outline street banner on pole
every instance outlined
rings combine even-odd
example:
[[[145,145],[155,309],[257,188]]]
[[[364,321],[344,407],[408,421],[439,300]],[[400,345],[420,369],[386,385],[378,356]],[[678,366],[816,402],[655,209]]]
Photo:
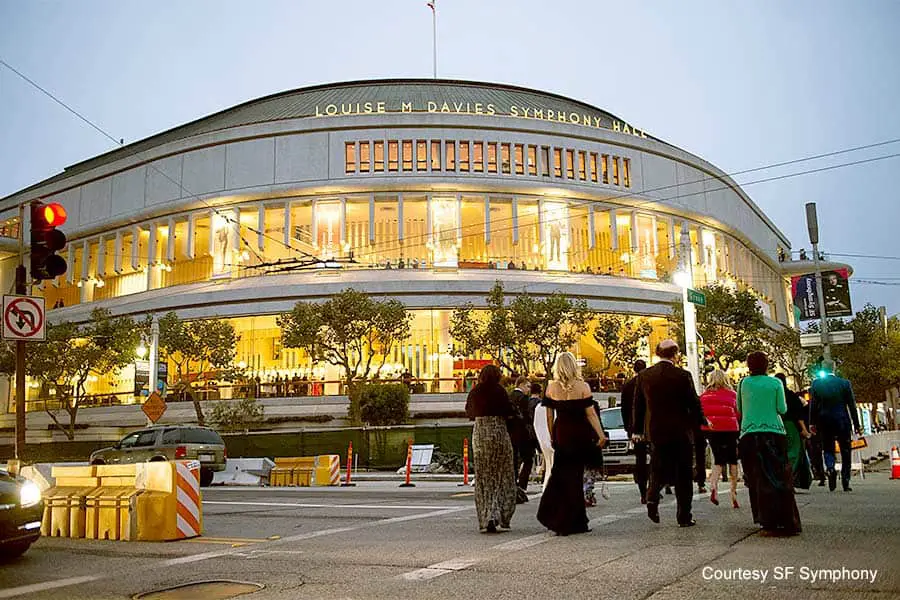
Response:
[[[822,272],[822,282],[826,317],[831,318],[835,317],[852,316],[852,310],[847,269],[839,269]],[[791,282],[795,319],[802,321],[820,319],[815,273],[793,276]]]

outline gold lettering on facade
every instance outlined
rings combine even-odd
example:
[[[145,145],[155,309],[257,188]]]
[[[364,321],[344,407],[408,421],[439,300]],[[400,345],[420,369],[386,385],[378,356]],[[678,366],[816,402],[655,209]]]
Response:
[[[642,130],[617,120],[611,120],[609,126],[605,127],[603,117],[571,111],[567,112],[548,108],[532,108],[511,104],[507,107],[497,107],[494,103],[472,102],[438,102],[434,100],[429,100],[422,103],[402,100],[397,104],[388,105],[386,101],[341,102],[315,106],[313,116],[318,117],[327,116],[372,114],[425,112],[432,113],[454,113],[464,115],[505,115],[518,118],[532,119],[571,124],[597,128],[606,128],[616,132],[646,139],[648,135]]]

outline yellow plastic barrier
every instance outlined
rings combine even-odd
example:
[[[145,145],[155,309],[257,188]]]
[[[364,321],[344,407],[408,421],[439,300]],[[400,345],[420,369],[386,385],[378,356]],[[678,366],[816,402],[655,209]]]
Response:
[[[135,498],[141,493],[135,486],[137,464],[126,465],[100,465],[96,467],[96,473],[100,480],[100,487],[87,495],[86,502],[87,511],[86,530],[86,537],[90,539],[131,540],[136,536]]]
[[[275,459],[275,465],[270,474],[270,484],[274,487],[301,486],[311,486],[313,474],[315,472],[317,461],[317,457],[280,457]]]
[[[41,531],[43,536],[81,538],[86,536],[86,498],[96,490],[100,484],[99,478],[95,476],[95,466],[79,466],[77,467],[54,467],[51,473],[56,482],[55,486],[45,492],[45,510],[43,515]]]
[[[340,455],[321,455],[316,457],[315,482],[316,486],[335,486],[340,484]]]
[[[200,463],[196,461],[178,461],[174,462],[144,463],[137,465],[136,487],[142,491],[136,499],[136,539],[143,541],[167,541],[194,537],[202,534],[202,499],[199,482]]]

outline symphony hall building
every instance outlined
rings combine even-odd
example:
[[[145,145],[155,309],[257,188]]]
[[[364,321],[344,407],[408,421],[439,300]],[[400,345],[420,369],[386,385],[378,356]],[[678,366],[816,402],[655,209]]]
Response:
[[[175,311],[185,319],[224,317],[233,323],[239,336],[236,360],[252,374],[338,378],[333,368],[312,364],[300,350],[282,348],[276,318],[299,301],[320,301],[345,288],[403,302],[413,315],[411,336],[396,352],[390,367],[425,379],[454,377],[461,361],[448,330],[452,309],[468,302],[480,304],[498,279],[510,294],[546,295],[555,291],[584,300],[595,310],[649,317],[656,327],[648,346],[665,333],[665,316],[682,291],[672,282],[683,232],[689,235],[695,288],[716,281],[753,292],[769,321],[793,326],[789,281],[780,268],[779,251],[790,255],[790,242],[732,179],[713,165],[601,109],[559,95],[507,85],[463,81],[400,79],[329,84],[294,90],[247,102],[68,167],[62,173],[0,200],[0,219],[6,231],[15,231],[18,204],[38,199],[63,203],[68,212],[67,274],[34,290],[45,297],[50,322],[85,321],[94,307],[136,317]],[[130,369],[92,384],[97,392],[130,390],[135,371]],[[7,239],[0,264],[4,291],[12,287],[15,256]],[[588,360],[599,353],[589,335],[574,350]]]

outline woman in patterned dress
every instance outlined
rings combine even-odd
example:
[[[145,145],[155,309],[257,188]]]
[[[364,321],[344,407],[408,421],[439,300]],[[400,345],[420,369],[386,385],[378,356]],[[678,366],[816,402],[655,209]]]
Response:
[[[513,449],[507,429],[507,420],[513,413],[513,408],[505,389],[500,385],[501,375],[498,366],[490,364],[482,368],[477,382],[468,395],[466,405],[467,416],[475,422],[473,434],[473,445],[475,469],[475,499],[480,531],[491,533],[496,532],[498,527],[508,529],[516,506],[516,487],[513,462]]]

